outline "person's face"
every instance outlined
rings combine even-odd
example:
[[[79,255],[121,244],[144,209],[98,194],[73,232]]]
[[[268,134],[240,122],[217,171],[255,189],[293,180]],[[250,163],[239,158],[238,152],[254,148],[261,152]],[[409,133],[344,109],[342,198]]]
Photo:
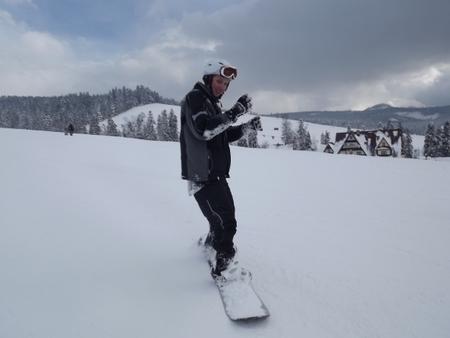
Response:
[[[224,94],[228,87],[230,80],[219,75],[215,75],[212,79],[211,87],[212,91],[212,94],[216,97],[218,97]]]

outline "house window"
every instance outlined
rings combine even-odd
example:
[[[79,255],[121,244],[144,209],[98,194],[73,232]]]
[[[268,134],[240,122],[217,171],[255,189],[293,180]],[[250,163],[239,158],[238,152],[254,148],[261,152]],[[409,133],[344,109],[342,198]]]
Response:
[[[392,154],[391,149],[387,148],[379,148],[377,152],[378,156],[391,156]]]

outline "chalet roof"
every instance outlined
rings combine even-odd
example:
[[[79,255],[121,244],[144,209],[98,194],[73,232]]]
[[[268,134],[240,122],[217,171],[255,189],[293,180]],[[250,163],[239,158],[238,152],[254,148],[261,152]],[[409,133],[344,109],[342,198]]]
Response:
[[[349,131],[352,133],[362,135],[367,139],[374,137],[374,135],[380,136],[382,135],[390,142],[390,146],[398,142],[401,137],[402,133],[402,130],[398,128],[394,129],[386,129],[380,130],[382,129],[374,130],[363,130],[353,131],[355,130]],[[336,143],[346,139],[349,132],[341,132],[337,132],[336,135],[335,139]]]
[[[383,141],[384,140],[388,145],[388,146],[392,148],[392,145],[391,138],[386,136],[386,134],[381,131],[377,131],[376,135],[377,137],[376,148],[378,148]]]
[[[353,136],[360,146],[365,155],[370,155],[367,147],[365,135],[358,132],[351,131],[346,133],[346,137],[338,142],[336,142],[336,145],[335,152],[338,153],[340,152],[342,147],[347,141],[349,137]],[[336,137],[337,139],[337,134]]]
[[[358,142],[360,145],[362,149],[366,155],[370,155],[368,151],[367,145],[367,141],[365,135],[363,134],[355,134],[355,137]]]
[[[328,148],[330,148],[334,153],[336,152],[334,143],[330,142],[328,143],[324,146],[323,151],[324,151]]]

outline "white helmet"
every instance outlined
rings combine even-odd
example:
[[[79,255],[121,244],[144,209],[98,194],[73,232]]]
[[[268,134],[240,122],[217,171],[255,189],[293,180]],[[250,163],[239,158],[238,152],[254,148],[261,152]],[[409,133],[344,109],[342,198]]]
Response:
[[[235,79],[237,76],[237,68],[233,66],[228,62],[222,59],[223,60],[218,60],[208,61],[205,66],[204,71],[204,76],[211,75],[221,75],[221,76],[231,80]]]

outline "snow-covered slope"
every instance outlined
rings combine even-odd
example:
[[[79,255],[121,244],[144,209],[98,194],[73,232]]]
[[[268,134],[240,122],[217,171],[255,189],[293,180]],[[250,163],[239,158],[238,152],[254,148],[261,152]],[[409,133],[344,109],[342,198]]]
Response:
[[[156,122],[158,116],[165,110],[168,114],[172,109],[178,119],[178,127],[180,124],[180,106],[154,103],[135,107],[112,118],[120,130],[127,122],[135,119],[143,112],[147,118],[149,110],[151,111]],[[282,118],[261,116],[264,131],[258,132],[258,140],[259,144],[266,144],[270,147],[274,147],[278,144],[282,144],[281,135],[281,130]],[[320,135],[327,130],[329,131],[332,138],[336,132],[345,131],[346,129],[337,127],[327,126],[309,123],[305,123],[313,139],[320,141]],[[245,115],[238,120],[236,124],[242,124],[250,119],[255,115]],[[293,120],[292,125],[293,130],[297,130],[298,122]],[[106,128],[107,120],[101,122],[102,126]]]
[[[168,114],[172,109],[178,119],[178,126],[180,126],[180,106],[155,103],[135,107],[112,118],[120,130],[129,121],[136,119],[139,114],[144,113],[147,118],[148,112],[151,111],[156,122],[158,116],[164,109]],[[265,147],[276,148],[283,143],[281,137],[282,118],[265,116],[261,116],[263,131],[258,132],[258,144]],[[346,128],[316,124],[305,122],[305,125],[310,133],[313,143],[316,144],[318,151],[323,151],[323,147],[320,143],[321,134],[328,130],[333,141],[336,133],[346,131]],[[414,149],[423,149],[424,136],[418,135],[412,135]],[[238,120],[236,124],[241,124],[251,119],[254,115],[245,115]],[[298,127],[298,121],[291,120],[292,129],[296,131]],[[106,120],[100,123],[105,129],[107,122]]]
[[[390,337],[448,337],[450,330],[450,247],[448,243],[450,236],[450,162],[340,156],[311,152],[295,152],[287,150],[232,148],[233,162],[230,183],[237,207],[238,231],[236,239],[242,263],[253,271],[255,287],[273,315],[262,323],[236,324],[228,320],[203,258],[196,245],[197,238],[206,231],[207,225],[194,199],[187,195],[186,184],[180,180],[179,144],[99,136],[77,135],[73,137],[55,133],[0,129],[0,338],[32,338],[215,337],[327,337],[331,338]]]
[[[112,118],[116,124],[119,130],[122,130],[123,126],[129,121],[136,119],[142,112],[143,114],[144,112],[146,119],[150,110],[156,122],[158,116],[165,110],[169,114],[172,109],[177,116],[179,124],[180,106],[156,103],[151,103],[153,104],[148,104],[135,107],[128,110]],[[101,126],[106,127],[107,121],[105,120],[99,123]]]
[[[168,114],[172,109],[178,119],[178,126],[180,126],[180,106],[154,103],[135,107],[114,117],[113,120],[121,131],[123,126],[129,121],[136,119],[139,114],[144,113],[147,118],[148,112],[151,111],[156,121],[160,113],[165,110]],[[266,145],[269,147],[276,147],[277,145],[282,144],[281,135],[281,130],[282,118],[261,116],[264,131],[258,132],[258,143],[261,145]],[[346,129],[337,127],[327,126],[309,123],[305,123],[313,139],[320,143],[320,135],[327,130],[329,131],[333,138],[336,132],[345,131]],[[246,115],[239,119],[236,124],[241,124],[247,121],[253,117],[253,115]],[[292,121],[292,128],[296,130],[298,123],[297,121]],[[107,122],[106,120],[99,123],[104,127],[106,127]]]

